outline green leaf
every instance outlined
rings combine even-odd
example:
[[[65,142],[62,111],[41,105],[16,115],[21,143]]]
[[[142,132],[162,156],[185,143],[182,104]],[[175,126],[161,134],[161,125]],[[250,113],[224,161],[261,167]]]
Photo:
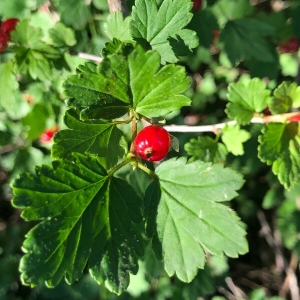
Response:
[[[79,30],[84,28],[86,25],[91,15],[90,8],[90,6],[83,0],[60,0],[58,3],[58,8],[62,20],[66,25],[71,26],[75,29]]]
[[[89,120],[85,122],[80,121],[76,112],[71,110],[66,112],[64,122],[69,129],[59,131],[54,138],[54,144],[52,150],[52,156],[56,159],[70,159],[73,152],[94,154],[98,156],[101,164],[107,168],[111,168],[112,166],[116,165],[118,161],[118,157],[122,157],[124,154],[124,150],[120,145],[120,141],[123,135],[122,131],[117,128],[115,124],[111,124],[103,121]]]
[[[76,154],[73,161],[58,162],[54,161],[52,167],[46,165],[36,169],[36,175],[23,174],[14,182],[13,187],[15,196],[13,202],[14,207],[23,208],[22,217],[27,220],[41,220],[41,222],[28,232],[23,247],[25,254],[21,260],[20,269],[22,273],[21,277],[24,284],[34,286],[46,281],[47,285],[51,287],[56,286],[64,276],[68,283],[72,283],[80,278],[87,264],[93,277],[100,283],[104,281],[109,289],[116,293],[121,293],[129,285],[129,273],[137,274],[138,267],[137,256],[143,255],[143,241],[136,224],[142,222],[141,207],[142,201],[126,181],[109,176],[103,168],[96,157]]]
[[[228,89],[228,100],[230,101],[227,105],[226,112],[229,118],[235,119],[238,123],[243,124],[248,124],[252,118],[255,112],[260,112],[267,107],[270,95],[270,91],[266,88],[266,84],[261,80],[257,78],[253,78],[252,80],[244,82],[230,83]]]
[[[247,16],[251,16],[253,14],[254,8],[249,2],[248,0],[241,0],[237,1],[233,0],[218,0],[216,4],[212,7],[212,11],[217,18],[220,23],[220,24],[224,25],[230,20],[241,19]]]
[[[108,54],[98,66],[91,63],[79,67],[76,74],[70,77],[64,82],[65,92],[70,99],[67,104],[82,109],[81,118],[85,119],[90,118],[100,118],[111,119],[120,117],[126,113],[131,107],[141,114],[154,117],[165,115],[184,106],[190,105],[190,99],[183,95],[178,95],[187,89],[190,82],[186,75],[184,68],[180,66],[168,65],[160,68],[160,58],[157,52],[153,51],[146,51],[138,44],[135,49],[132,44],[121,44],[118,50],[114,50],[113,54]]]
[[[279,181],[288,189],[294,186],[295,184],[300,182],[300,142],[299,125],[296,121],[288,124],[275,123],[267,124],[264,128],[259,138],[260,145],[258,149],[259,151],[259,157],[261,161],[265,162],[269,165],[272,165],[272,170],[274,174],[278,176]]]
[[[0,107],[6,111],[10,111],[17,101],[15,93],[19,86],[17,81],[16,76],[14,73],[14,64],[12,61],[8,61],[8,62],[0,64],[0,91],[1,89],[0,98]]]
[[[215,140],[210,137],[206,136],[201,136],[196,139],[192,139],[187,143],[183,146],[188,155],[192,157],[191,159],[192,161],[200,159],[201,160],[208,162],[224,162],[226,159],[227,151],[225,146],[221,143],[219,143]]]
[[[250,139],[251,135],[248,131],[242,129],[241,130],[239,125],[234,125],[236,126],[226,126],[226,127],[222,129],[222,139],[223,143],[226,145],[228,151],[232,153],[232,154],[236,156],[241,155],[245,154],[244,153],[243,143]]]
[[[109,39],[113,40],[114,38],[119,40],[122,41],[128,41],[132,40],[132,38],[130,34],[130,28],[129,24],[131,20],[131,17],[124,18],[121,12],[115,12],[112,14],[108,15],[107,21],[105,24],[105,28],[104,30]]]
[[[0,3],[0,15],[4,18],[2,19],[13,18],[25,18],[30,17],[31,10],[36,10],[41,1],[31,0],[33,1],[15,0],[14,1],[8,0],[1,0]]]
[[[215,37],[214,38],[213,30],[219,30],[219,26],[218,22],[216,18],[212,12],[208,10],[199,10],[199,11],[195,13],[188,27],[193,30],[197,32],[197,37],[198,35],[200,45],[204,47],[209,48],[212,44]]]
[[[300,100],[300,87],[298,87],[296,83],[286,82],[282,82],[274,91],[273,93],[274,97],[270,98],[269,104],[269,108],[273,115],[274,114],[280,114],[285,113],[289,111],[294,101]]]
[[[52,40],[53,45],[57,47],[62,47],[66,45],[69,46],[74,46],[76,43],[75,35],[73,30],[72,29],[67,27],[61,22],[57,22],[54,27],[49,30],[49,33],[50,37]]]
[[[161,63],[169,62],[173,63],[178,61],[178,56],[186,55],[194,48],[198,46],[198,39],[195,32],[184,28],[190,21],[192,17],[192,13],[190,12],[192,5],[191,0],[164,0],[159,8],[155,0],[151,0],[145,1],[141,0],[137,0],[132,10],[131,35],[135,40],[146,40],[151,45],[152,49],[156,50],[161,54]]]
[[[274,29],[269,25],[258,20],[250,18],[243,18],[245,19],[240,19],[229,21],[226,24],[220,35],[220,42],[224,44],[225,49],[229,59],[234,65],[241,60],[247,59],[251,59],[251,58],[265,62],[273,62],[277,59],[274,55],[273,47],[266,37],[274,35]]]
[[[28,20],[23,20],[16,25],[16,30],[11,33],[12,40],[16,43],[17,47],[15,51],[16,55],[16,59],[20,74],[24,74],[28,73],[34,79],[39,79],[43,81],[51,80],[52,75],[51,66],[48,59],[58,59],[61,55],[59,51],[53,47],[42,42],[43,33],[41,29],[32,27],[29,24]]]
[[[156,169],[161,189],[161,198],[158,209],[157,224],[157,232],[162,245],[165,268],[169,276],[176,274],[181,281],[190,282],[196,275],[199,268],[203,268],[205,263],[205,251],[218,255],[226,254],[231,257],[236,257],[247,252],[248,248],[243,225],[235,213],[229,208],[219,202],[229,201],[237,195],[236,190],[242,186],[243,180],[241,176],[232,170],[223,168],[220,164],[213,165],[199,161],[187,163],[185,158],[171,159],[160,164]]]
[[[22,119],[22,124],[28,128],[27,137],[30,139],[37,139],[43,132],[46,128],[48,118],[51,116],[51,111],[50,111],[48,106],[43,103],[37,103],[37,104],[33,106],[32,110]]]

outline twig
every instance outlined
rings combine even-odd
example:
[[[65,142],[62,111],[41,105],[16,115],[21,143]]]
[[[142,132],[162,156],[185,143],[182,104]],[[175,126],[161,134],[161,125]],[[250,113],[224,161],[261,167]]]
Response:
[[[87,60],[91,60],[99,63],[104,59],[102,57],[93,55],[91,54],[80,52],[76,55],[79,57],[83,58]]]
[[[233,278],[227,277],[226,276],[225,281],[231,291],[234,295],[236,299],[247,299],[247,295],[239,288],[235,285],[232,279]]]
[[[117,11],[122,12],[123,16],[128,16],[128,11],[125,0],[107,0],[108,2],[109,9],[111,14]]]
[[[290,291],[292,300],[300,300],[298,283],[295,271],[297,267],[298,263],[298,259],[293,253],[291,259],[290,264],[288,264],[282,252],[280,247],[277,242],[272,235],[272,231],[270,227],[262,210],[257,211],[257,216],[262,228],[261,231],[265,237],[267,242],[274,253],[277,264],[278,265],[282,266],[287,276],[281,289],[278,296],[285,298],[286,295],[289,289]]]
[[[164,126],[165,129],[170,132],[215,132],[219,129],[223,128],[227,125],[234,125],[238,123],[235,121],[230,121],[228,122],[221,123],[210,125],[198,126],[176,125],[172,125]],[[299,115],[299,112],[290,112],[292,113],[288,113],[277,115],[273,115],[261,117],[253,117],[250,122],[251,123],[256,123],[265,124],[275,122],[281,123],[285,122],[288,118],[297,115]]]
[[[296,275],[295,274],[295,270],[297,269],[298,263],[298,258],[293,252],[292,254],[289,265],[287,269],[287,275],[281,288],[279,292],[279,296],[285,299],[288,292],[289,289],[290,291],[292,300],[298,300],[300,299],[299,294],[299,289]]]
[[[0,155],[2,155],[2,154],[10,152],[16,149],[21,148],[25,145],[25,141],[20,139],[15,142],[10,144],[4,145],[4,146],[0,148]]]

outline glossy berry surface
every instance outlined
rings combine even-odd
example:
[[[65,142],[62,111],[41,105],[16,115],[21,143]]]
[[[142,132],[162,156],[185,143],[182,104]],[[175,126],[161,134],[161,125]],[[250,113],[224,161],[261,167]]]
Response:
[[[56,133],[59,131],[59,127],[54,127],[56,128],[51,128],[44,131],[40,137],[40,141],[46,143],[50,142],[55,134]]]
[[[298,51],[300,46],[300,42],[299,41],[296,37],[293,37],[289,39],[289,41],[284,44],[279,45],[279,49],[280,53],[294,53]]]
[[[1,24],[1,28],[2,30],[3,31],[9,35],[11,31],[15,30],[16,25],[19,21],[19,20],[15,18],[10,18],[12,19],[8,19]]]
[[[171,139],[169,133],[163,128],[157,125],[150,125],[141,130],[137,135],[134,142],[134,149],[137,154],[143,159],[150,161],[159,161],[163,159],[167,154],[169,152]]]
[[[8,46],[8,42],[9,38],[7,34],[0,29],[0,52],[4,51]]]

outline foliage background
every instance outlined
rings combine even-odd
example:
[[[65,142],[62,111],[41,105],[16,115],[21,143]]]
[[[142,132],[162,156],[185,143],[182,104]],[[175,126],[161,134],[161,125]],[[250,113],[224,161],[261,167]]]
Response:
[[[85,61],[79,53],[87,53],[99,56],[110,35],[107,19],[110,11],[106,0],[81,1],[75,0],[55,0],[48,2],[41,0],[0,0],[0,16],[2,21],[11,17],[16,17],[34,27],[42,29],[42,35],[37,34],[35,42],[25,35],[15,36],[14,41],[22,43],[25,38],[31,41],[32,57],[29,66],[19,69],[21,75],[17,78],[12,78],[10,66],[4,63],[14,55],[13,50],[0,54],[0,259],[0,298],[5,300],[32,299],[196,299],[200,297],[207,299],[263,299],[296,298],[299,274],[298,266],[299,242],[299,205],[300,185],[295,186],[291,191],[286,191],[268,167],[258,159],[258,137],[263,125],[257,124],[248,125],[244,128],[250,131],[251,137],[240,137],[245,146],[235,145],[231,154],[227,156],[226,165],[244,174],[246,182],[239,195],[233,202],[233,207],[246,225],[249,253],[238,258],[212,257],[204,270],[200,270],[196,278],[189,284],[182,283],[175,277],[169,278],[165,272],[162,263],[156,260],[151,250],[147,250],[145,257],[140,263],[140,270],[137,276],[131,276],[131,283],[127,292],[118,297],[111,293],[103,286],[98,286],[87,273],[79,282],[70,286],[63,282],[53,290],[41,285],[33,289],[24,286],[20,283],[18,267],[22,252],[21,247],[25,234],[35,223],[25,223],[20,217],[20,212],[11,206],[12,193],[10,183],[22,171],[34,172],[34,166],[49,163],[51,143],[43,143],[38,138],[48,128],[58,126],[65,128],[62,119],[66,108],[63,100],[62,81],[74,71],[77,65]],[[195,12],[189,28],[195,30],[201,44],[189,55],[181,58],[180,64],[185,66],[193,83],[185,94],[192,99],[192,105],[166,116],[168,124],[185,125],[204,125],[222,122],[227,118],[225,112],[228,84],[235,81],[258,77],[263,79],[269,88],[273,89],[286,79],[299,84],[299,52],[282,54],[278,52],[277,46],[294,36],[300,39],[300,7],[298,1],[286,1],[208,0],[203,4],[204,9]],[[197,137],[215,137],[212,133],[200,133],[173,133],[180,141],[180,155],[192,154],[197,158]],[[148,183],[142,173],[133,175],[127,168],[120,175],[143,187]],[[40,57],[40,40],[47,41],[51,40],[54,47],[46,47]],[[130,10],[134,2],[128,0],[127,5]],[[16,53],[17,59],[22,60],[22,53]],[[171,152],[169,157],[177,155]]]

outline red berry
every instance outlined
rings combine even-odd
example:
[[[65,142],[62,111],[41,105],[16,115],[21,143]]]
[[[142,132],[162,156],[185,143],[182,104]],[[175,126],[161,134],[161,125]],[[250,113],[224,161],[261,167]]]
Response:
[[[0,52],[4,51],[8,46],[8,42],[9,38],[7,34],[0,29]]]
[[[286,43],[279,45],[279,49],[280,53],[294,53],[298,51],[300,46],[300,42],[299,41],[296,37],[291,37]]]
[[[201,9],[202,7],[202,0],[192,0],[193,2],[193,10],[196,11]]]
[[[164,128],[157,125],[150,125],[141,130],[137,135],[134,142],[134,149],[137,154],[143,159],[150,161],[159,161],[163,159],[167,154],[169,152],[171,140],[169,134]]]
[[[3,31],[9,35],[11,31],[15,30],[16,25],[19,21],[19,20],[15,18],[11,18],[9,19],[8,19],[1,24],[1,27],[2,31]]]
[[[289,121],[292,122],[300,122],[300,114],[296,115],[295,115],[288,118]]]
[[[39,141],[46,143],[50,142],[55,134],[55,133],[59,131],[59,127],[57,126],[58,127],[48,129],[43,132],[39,139],[41,140]]]

